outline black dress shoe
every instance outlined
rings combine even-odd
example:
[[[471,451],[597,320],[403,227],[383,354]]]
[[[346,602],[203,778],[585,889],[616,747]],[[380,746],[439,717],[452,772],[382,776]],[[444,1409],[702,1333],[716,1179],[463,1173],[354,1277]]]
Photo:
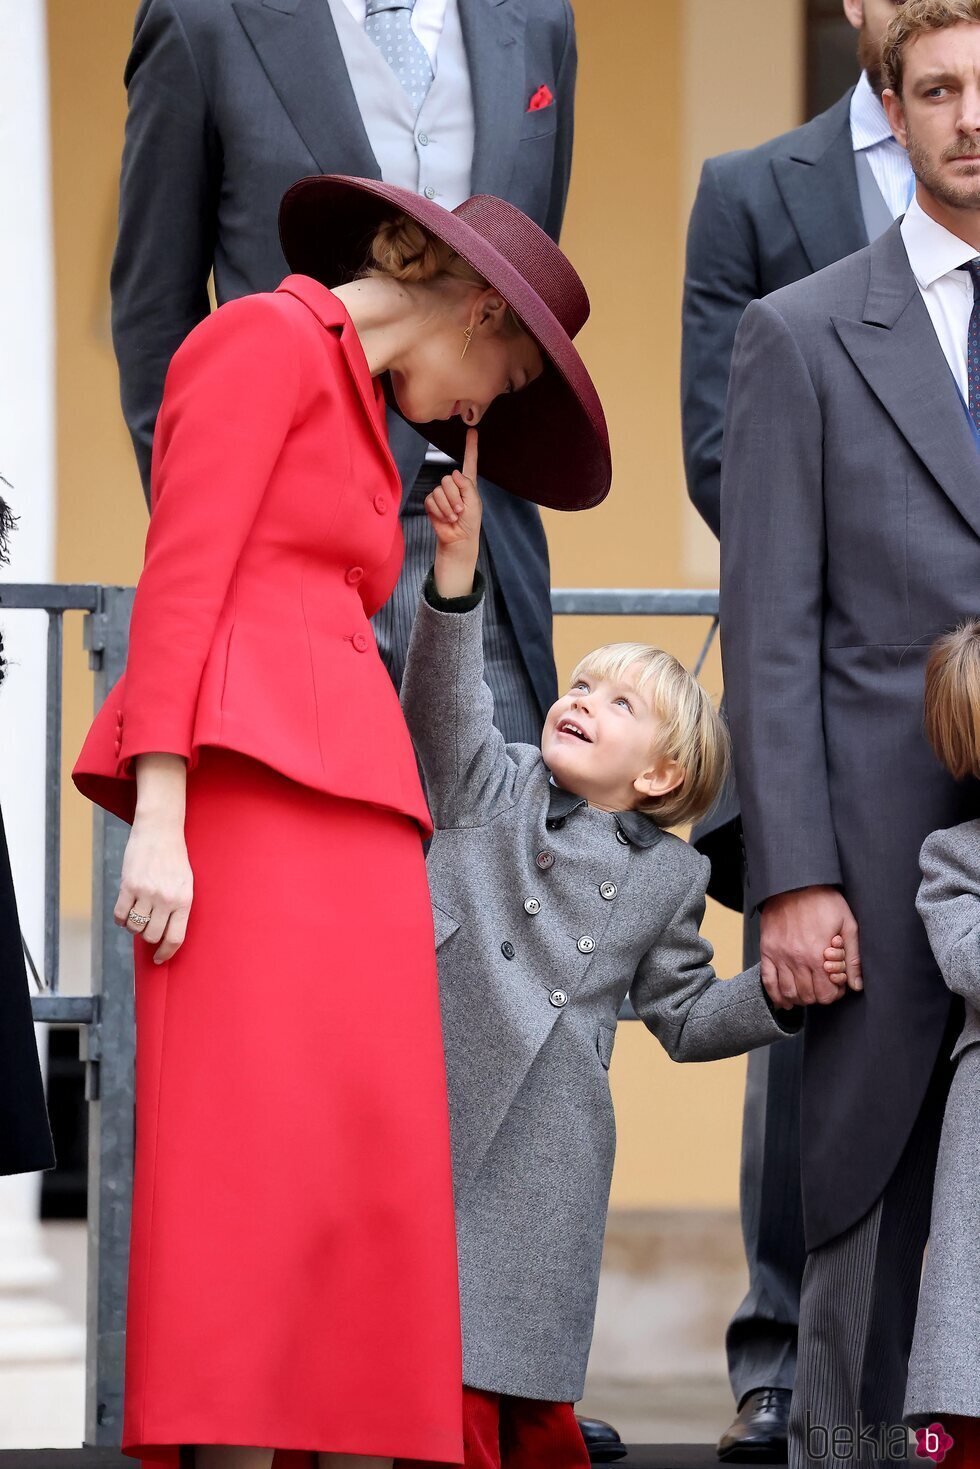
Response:
[[[740,1406],[736,1418],[719,1442],[717,1451],[719,1459],[730,1463],[785,1464],[787,1460],[788,1425],[792,1395],[790,1389],[776,1388],[761,1388],[747,1394]]]
[[[611,1463],[625,1456],[628,1448],[623,1445],[619,1434],[613,1426],[601,1420],[578,1417],[577,1421],[591,1459],[592,1463]]]

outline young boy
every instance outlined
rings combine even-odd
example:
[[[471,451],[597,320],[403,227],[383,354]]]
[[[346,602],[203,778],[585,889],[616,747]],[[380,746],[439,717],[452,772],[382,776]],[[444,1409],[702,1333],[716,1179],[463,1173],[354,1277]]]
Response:
[[[506,744],[493,724],[492,694],[483,679],[481,582],[476,570],[482,507],[476,487],[476,434],[469,435],[464,471],[446,479],[425,502],[438,547],[415,622],[401,698],[425,774],[436,832],[427,858],[435,924],[452,1130],[464,1362],[464,1434],[467,1469],[565,1469],[590,1463],[571,1406],[582,1394],[591,1337],[615,1142],[614,1119],[607,1077],[620,1007],[625,997],[674,1060],[708,1060],[745,1052],[799,1029],[802,1013],[766,996],[757,967],[722,983],[711,968],[712,948],[700,935],[709,863],[666,827],[698,818],[714,801],[727,767],[727,734],[700,686],[671,655],[635,644],[602,648],[584,658],[545,721],[541,748]],[[832,995],[843,981],[843,950],[833,948],[825,957]]]

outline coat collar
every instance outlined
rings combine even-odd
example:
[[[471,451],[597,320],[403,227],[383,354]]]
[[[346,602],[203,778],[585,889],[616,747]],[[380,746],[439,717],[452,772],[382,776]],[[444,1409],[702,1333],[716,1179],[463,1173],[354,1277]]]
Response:
[[[389,447],[383,394],[371,373],[359,336],[347,310],[340,299],[323,284],[308,276],[293,274],[285,278],[277,288],[276,293],[290,294],[303,303],[323,326],[337,337],[367,417],[392,479],[397,501],[401,496],[401,477]]]
[[[771,164],[776,184],[812,270],[816,272],[867,245],[867,235],[858,186],[850,122],[851,90],[835,104],[794,134],[786,153],[774,157]]]
[[[980,536],[980,456],[952,375],[913,274],[903,240],[899,220],[868,248],[869,285],[861,321],[832,315],[831,322],[845,350],[898,429],[973,530]]]
[[[327,0],[233,0],[233,7],[280,102],[322,172],[381,179],[381,172],[364,127]],[[470,71],[475,117],[475,140],[471,193],[505,194],[512,173],[527,101],[525,68],[520,49],[526,26],[526,0],[458,0],[461,28]]]
[[[650,816],[635,810],[613,812],[618,829],[631,845],[641,848],[651,848],[663,838],[663,831]],[[558,786],[551,777],[549,789],[549,805],[547,825],[552,828],[562,825],[568,816],[588,804],[585,798]]]
[[[327,0],[233,0],[232,6],[253,47],[274,91],[321,173],[338,173],[380,179],[381,173],[362,120]]]

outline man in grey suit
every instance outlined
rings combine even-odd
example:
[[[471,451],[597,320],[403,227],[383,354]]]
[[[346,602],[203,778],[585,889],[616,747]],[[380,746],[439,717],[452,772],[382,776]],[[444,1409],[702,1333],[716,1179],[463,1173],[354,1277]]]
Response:
[[[859,33],[860,80],[832,108],[801,127],[753,149],[709,159],[704,166],[689,226],[682,337],[682,426],[687,481],[690,498],[716,536],[720,532],[722,437],[732,348],[738,323],[748,303],[845,257],[880,236],[906,208],[913,180],[905,150],[894,140],[881,101],[880,46],[897,0],[842,0],[846,16]],[[749,1056],[742,1134],[741,1216],[750,1285],[726,1332],[727,1363],[738,1415],[719,1441],[719,1457],[730,1462],[784,1462],[791,1395],[795,1377],[800,1287],[805,1259],[799,1175],[799,1097],[803,1036],[784,1046]],[[712,814],[694,833],[695,845],[712,860],[711,895],[734,909],[743,908],[743,860],[737,796],[732,782]],[[746,920],[744,963],[758,959],[758,924],[751,912]]]
[[[975,612],[980,581],[980,374],[968,366],[980,349],[980,311],[973,303],[980,262],[980,0],[911,0],[892,18],[883,48],[888,115],[918,177],[916,196],[904,217],[869,247],[746,308],[735,342],[726,422],[721,501],[723,659],[745,843],[748,906],[760,910],[762,967],[786,998],[805,997],[822,978],[823,933],[842,933],[865,982],[836,1006],[814,1008],[805,1026],[801,1121],[803,1209],[807,1256],[801,1295],[798,1363],[790,1423],[790,1464],[890,1457],[889,1425],[899,1425],[952,1039],[958,1025],[915,910],[919,849],[927,833],[977,815],[978,787],[957,785],[936,763],[921,732],[924,667],[930,644],[961,617]]]
[[[152,437],[169,359],[188,332],[209,313],[209,275],[219,304],[250,292],[273,290],[288,272],[276,229],[280,197],[297,178],[322,172],[385,179],[453,208],[472,193],[495,194],[515,204],[558,240],[570,177],[577,53],[570,0],[141,0],[126,75],[129,105],[121,179],[119,232],[112,273],[112,322],[123,403],[147,497]],[[538,508],[481,480],[485,511],[481,568],[488,584],[485,654],[500,727],[509,740],[535,741],[558,690],[552,648],[549,555]],[[389,413],[390,442],[403,482],[402,522],[406,546],[405,568],[394,597],[374,622],[379,647],[396,683],[400,681],[414,612],[434,547],[422,502],[451,465],[394,413]],[[607,1425],[587,1420],[582,1427],[591,1450],[617,1454],[619,1436]]]
[[[520,208],[558,239],[571,166],[576,58],[574,23],[569,0],[141,0],[126,75],[129,105],[121,183],[119,232],[112,273],[112,324],[126,418],[148,496],[151,442],[167,366],[179,342],[209,312],[208,281],[212,271],[217,302],[275,288],[288,271],[276,233],[279,197],[297,178],[322,172],[386,179],[453,208],[471,193],[497,194]],[[547,546],[538,508],[483,484],[487,508],[483,568],[491,587],[486,653],[504,730],[510,739],[537,739],[545,711],[556,695]],[[421,502],[448,466],[402,419],[389,415],[390,442],[402,477],[406,563],[400,590],[375,624],[379,645],[396,682],[400,679],[411,621],[432,550]]]

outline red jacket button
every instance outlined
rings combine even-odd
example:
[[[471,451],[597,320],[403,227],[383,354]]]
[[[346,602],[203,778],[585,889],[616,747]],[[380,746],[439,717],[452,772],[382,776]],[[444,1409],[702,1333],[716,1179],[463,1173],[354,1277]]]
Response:
[[[361,653],[367,651],[369,644],[368,638],[363,633],[358,633],[353,636],[352,642],[354,649]]]
[[[386,513],[388,508],[388,501],[386,497],[382,495],[377,495],[374,499],[374,507],[378,514],[382,515]]]
[[[346,582],[350,585],[357,585],[362,579],[364,574],[362,568],[356,566],[349,569],[346,574]]]

